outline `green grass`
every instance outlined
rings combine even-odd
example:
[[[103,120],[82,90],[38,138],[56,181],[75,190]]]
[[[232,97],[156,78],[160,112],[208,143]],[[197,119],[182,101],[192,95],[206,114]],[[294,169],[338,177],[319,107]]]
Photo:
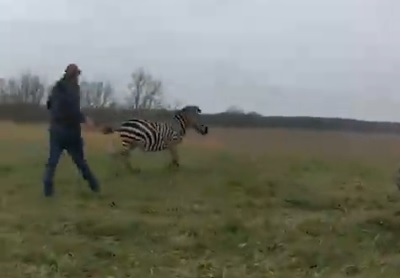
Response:
[[[132,164],[142,167],[142,173],[134,175],[126,174],[116,179],[111,175],[112,165],[105,152],[98,148],[89,150],[88,161],[102,182],[103,190],[101,196],[93,196],[67,157],[63,158],[56,176],[56,195],[52,200],[42,197],[41,177],[46,157],[46,147],[40,139],[31,140],[9,139],[1,146],[3,155],[0,159],[0,249],[0,268],[2,277],[161,277],[219,277],[223,278],[266,277],[389,277],[397,277],[400,272],[400,194],[393,185],[394,157],[362,159],[354,155],[334,156],[302,153],[286,154],[277,151],[267,154],[254,155],[229,151],[196,147],[192,145],[181,148],[182,169],[176,172],[167,171],[168,153],[154,154],[132,153]]]

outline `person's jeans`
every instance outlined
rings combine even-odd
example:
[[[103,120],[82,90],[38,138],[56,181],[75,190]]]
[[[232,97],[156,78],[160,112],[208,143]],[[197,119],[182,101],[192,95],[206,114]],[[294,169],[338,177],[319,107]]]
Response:
[[[53,195],[54,188],[53,187],[53,180],[58,163],[62,153],[66,150],[79,170],[82,176],[89,184],[90,189],[94,192],[98,192],[100,188],[97,180],[91,171],[86,161],[83,147],[85,146],[79,129],[73,129],[57,126],[49,128],[49,155],[46,167],[43,181],[44,187],[44,195],[49,196]]]

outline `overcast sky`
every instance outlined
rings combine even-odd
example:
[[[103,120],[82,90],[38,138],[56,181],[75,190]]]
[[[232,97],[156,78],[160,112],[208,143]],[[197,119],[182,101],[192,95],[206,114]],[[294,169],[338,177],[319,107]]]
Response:
[[[37,71],[51,82],[60,75],[67,64],[73,62],[79,64],[86,79],[107,79],[114,82],[120,94],[124,93],[131,71],[141,66],[163,81],[166,93],[171,100],[179,99],[183,104],[197,104],[209,112],[223,111],[231,105],[237,105],[248,111],[256,111],[266,115],[300,115],[348,117],[364,119],[400,121],[400,0],[172,0],[0,0],[0,76],[7,77],[26,69]]]

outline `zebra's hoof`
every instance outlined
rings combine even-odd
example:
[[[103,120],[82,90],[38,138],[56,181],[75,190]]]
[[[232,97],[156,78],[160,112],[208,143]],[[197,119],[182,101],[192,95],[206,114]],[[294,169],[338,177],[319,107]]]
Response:
[[[175,170],[179,168],[180,166],[178,162],[173,162],[169,164],[168,167],[170,169]]]
[[[395,184],[399,191],[400,191],[400,180],[398,177],[395,182]]]
[[[130,172],[134,174],[136,174],[141,173],[141,169],[139,168],[134,168],[130,169]]]

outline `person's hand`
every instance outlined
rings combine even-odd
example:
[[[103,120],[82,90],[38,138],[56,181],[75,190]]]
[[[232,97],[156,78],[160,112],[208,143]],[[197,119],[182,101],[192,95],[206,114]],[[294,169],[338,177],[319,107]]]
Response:
[[[95,130],[95,124],[94,122],[90,117],[86,116],[85,121],[85,125],[88,130]]]
[[[88,127],[94,127],[95,125],[93,121],[90,117],[86,116],[86,121],[85,122]]]

